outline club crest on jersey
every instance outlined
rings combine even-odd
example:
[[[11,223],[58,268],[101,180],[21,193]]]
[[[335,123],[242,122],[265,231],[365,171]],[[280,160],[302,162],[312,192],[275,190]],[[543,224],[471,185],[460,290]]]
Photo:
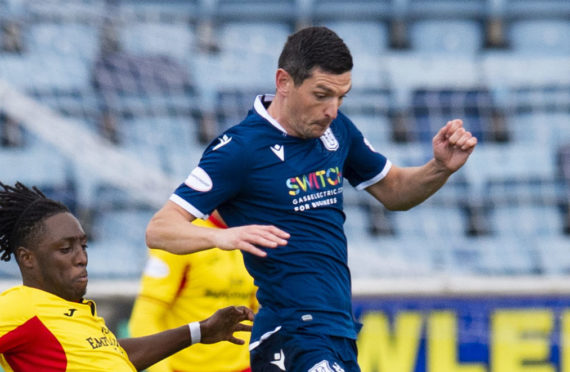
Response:
[[[194,168],[185,181],[185,184],[189,187],[197,191],[204,192],[210,191],[212,189],[213,183],[206,171],[199,167]]]
[[[330,151],[335,151],[339,148],[339,144],[331,129],[329,127],[325,132],[320,138],[326,149]]]
[[[271,151],[282,161],[284,161],[284,146],[277,144],[270,147]]]
[[[228,137],[225,133],[221,138],[218,138],[219,142],[216,146],[214,146],[212,150],[214,151],[228,144],[232,139],[232,137]]]

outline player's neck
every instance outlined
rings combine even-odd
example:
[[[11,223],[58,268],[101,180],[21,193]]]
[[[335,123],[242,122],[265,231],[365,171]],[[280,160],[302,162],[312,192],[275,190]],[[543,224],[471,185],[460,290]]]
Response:
[[[282,126],[289,135],[293,135],[293,132],[289,126],[289,125],[283,104],[283,99],[282,101],[277,94],[267,109],[267,113],[278,123]]]

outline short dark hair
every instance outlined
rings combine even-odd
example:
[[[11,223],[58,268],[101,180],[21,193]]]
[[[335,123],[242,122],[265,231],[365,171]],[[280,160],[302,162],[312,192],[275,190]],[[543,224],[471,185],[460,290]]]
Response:
[[[43,231],[43,226],[42,222],[47,218],[59,213],[69,212],[69,209],[61,203],[46,197],[38,188],[34,186],[30,189],[18,181],[13,187],[0,182],[0,259],[6,261],[10,261],[11,256],[15,251],[18,246],[31,244],[39,232]]]
[[[342,39],[333,31],[325,27],[319,27],[315,26],[302,29],[289,36],[287,41],[284,46],[278,61],[278,67],[283,69],[289,73],[292,77],[296,86],[300,85],[306,79],[310,77],[314,67],[317,67],[328,73],[341,74],[352,70],[353,64],[351,53]]]

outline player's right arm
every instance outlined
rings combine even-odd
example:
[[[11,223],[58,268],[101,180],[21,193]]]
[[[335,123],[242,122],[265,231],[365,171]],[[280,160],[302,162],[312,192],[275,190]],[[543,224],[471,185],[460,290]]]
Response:
[[[274,226],[262,225],[249,225],[224,229],[214,229],[197,226],[191,223],[196,217],[172,201],[168,201],[152,218],[146,228],[146,242],[149,248],[162,249],[175,254],[186,254],[216,247],[226,250],[239,249],[260,256],[266,256],[266,252],[259,248],[275,248],[286,244],[290,234]]]

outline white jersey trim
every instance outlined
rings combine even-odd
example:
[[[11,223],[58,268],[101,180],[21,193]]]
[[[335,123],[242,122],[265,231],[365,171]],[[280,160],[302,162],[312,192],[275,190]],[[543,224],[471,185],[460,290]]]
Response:
[[[388,173],[392,166],[392,163],[387,158],[385,166],[381,172],[370,180],[363,182],[359,184],[355,187],[357,190],[362,190],[376,183],[384,178]]]
[[[272,335],[277,332],[282,328],[281,326],[277,326],[274,330],[266,332],[266,333],[261,336],[259,340],[251,343],[249,347],[250,352],[251,351],[260,345],[263,341],[267,339]]]
[[[254,108],[257,113],[271,123],[275,127],[283,133],[287,134],[286,130],[272,117],[270,116],[265,107],[262,100],[264,97],[266,102],[271,102],[276,95],[270,94],[266,94],[264,95],[258,95],[254,102]]]
[[[210,216],[209,215],[203,213],[196,208],[185,200],[179,196],[175,194],[172,194],[169,199],[171,201],[175,203],[197,218],[206,219]]]

